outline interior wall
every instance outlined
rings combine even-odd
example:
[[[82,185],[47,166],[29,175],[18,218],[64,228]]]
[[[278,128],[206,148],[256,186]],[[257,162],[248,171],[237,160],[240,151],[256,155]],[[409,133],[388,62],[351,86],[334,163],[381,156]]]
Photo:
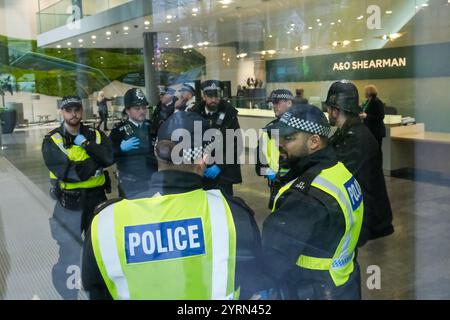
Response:
[[[450,132],[449,118],[450,118],[450,77],[444,77],[442,78],[391,79],[363,80],[357,80],[353,81],[359,90],[361,104],[364,99],[364,87],[369,84],[373,84],[378,88],[379,94],[379,98],[389,106],[396,107],[401,115],[415,117],[417,122],[425,123],[426,131]],[[268,92],[277,88],[286,88],[295,92],[295,88],[304,88],[306,97],[315,96],[319,96],[323,102],[333,81],[324,81],[320,82],[286,83],[267,83]]]
[[[12,38],[27,39],[36,39],[37,22],[36,21],[36,13],[38,10],[38,0],[1,0],[0,20],[2,21],[0,24],[0,34]]]

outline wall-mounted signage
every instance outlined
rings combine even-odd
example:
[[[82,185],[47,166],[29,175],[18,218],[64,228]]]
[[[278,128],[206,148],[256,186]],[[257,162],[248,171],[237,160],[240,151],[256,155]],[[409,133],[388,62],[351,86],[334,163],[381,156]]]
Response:
[[[327,55],[302,57],[290,59],[270,60],[266,61],[267,82],[287,82],[320,81],[336,80],[345,78],[351,80],[406,78],[441,77],[450,76],[450,60],[448,56],[450,49],[450,42],[437,44],[372,50]]]

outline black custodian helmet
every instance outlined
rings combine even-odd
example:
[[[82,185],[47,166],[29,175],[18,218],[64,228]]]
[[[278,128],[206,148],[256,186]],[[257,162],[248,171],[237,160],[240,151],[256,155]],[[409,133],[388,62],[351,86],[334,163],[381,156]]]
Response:
[[[149,104],[142,90],[138,88],[132,88],[127,91],[124,96],[124,102],[125,108],[129,108],[135,106],[139,106],[137,107],[144,106],[148,106]]]
[[[326,105],[330,107],[336,108],[351,113],[359,114],[361,112],[361,108],[359,106],[359,96],[358,91],[355,85],[349,81],[345,80],[341,80],[336,82],[332,84],[328,92],[326,101]]]

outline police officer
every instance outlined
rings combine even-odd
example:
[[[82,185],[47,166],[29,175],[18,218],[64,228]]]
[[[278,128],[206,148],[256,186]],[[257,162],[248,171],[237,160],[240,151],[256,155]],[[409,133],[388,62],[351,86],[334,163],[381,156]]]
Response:
[[[216,162],[208,166],[205,172],[204,179],[204,185],[206,189],[217,188],[230,195],[233,195],[233,184],[237,184],[242,182],[241,170],[238,161],[238,146],[243,144],[238,142],[237,135],[234,140],[234,146],[227,146],[226,135],[227,128],[235,131],[240,129],[237,116],[238,112],[231,104],[221,98],[221,82],[217,80],[209,80],[203,82],[201,85],[203,93],[203,100],[192,109],[192,112],[196,112],[209,122],[211,128],[217,129],[221,133],[222,141],[216,140],[217,145],[224,147],[219,150],[223,152],[221,161]],[[227,162],[226,152],[229,147],[234,147],[234,157],[231,163]],[[219,158],[216,149],[215,157]]]
[[[339,159],[355,176],[363,189],[365,208],[365,217],[360,239],[360,246],[370,240],[393,234],[394,230],[392,223],[392,212],[386,187],[382,165],[382,155],[377,141],[368,128],[364,125],[359,117],[360,112],[358,91],[355,85],[345,80],[336,82],[330,87],[326,100],[330,124],[339,127],[330,141]]]
[[[176,89],[168,87],[161,92],[160,102],[159,101],[150,118],[151,130],[151,136],[154,141],[157,135],[158,130],[161,125],[165,121],[174,113],[175,109],[175,104],[178,99],[176,96]]]
[[[53,130],[44,137],[42,148],[42,152],[45,163],[50,172],[50,177],[56,189],[56,195],[64,208],[74,210],[82,210],[81,221],[81,232],[86,231],[93,217],[95,207],[106,199],[105,190],[110,188],[109,178],[103,169],[113,164],[113,154],[111,142],[102,131],[85,126],[81,123],[83,110],[81,99],[76,96],[68,96],[63,98],[60,106],[64,120],[60,127]]]
[[[289,164],[291,181],[281,188],[274,202],[273,213],[264,221],[262,237],[266,266],[278,284],[283,299],[360,299],[360,281],[359,268],[355,258],[355,251],[363,218],[363,198],[358,182],[342,163],[338,162],[332,147],[327,144],[330,127],[322,111],[312,105],[299,105],[293,107],[283,115],[273,129],[279,129],[281,156]]]
[[[283,178],[287,171],[287,168],[280,168],[279,162],[280,157],[277,137],[270,137],[270,127],[279,121],[279,120],[284,113],[292,107],[295,98],[289,90],[285,89],[277,89],[272,91],[267,101],[272,104],[276,119],[267,124],[264,128],[258,144],[256,171],[257,175],[267,177],[270,193],[269,208],[272,208],[273,204],[273,200],[281,186],[286,182]]]
[[[150,136],[150,124],[146,117],[148,103],[142,90],[135,88],[131,88],[125,94],[124,99],[125,111],[129,119],[119,123],[111,132],[110,136],[113,146],[114,154],[118,172],[119,188],[119,196],[127,198],[131,198],[135,195],[148,189],[148,183],[153,172],[157,171],[157,164],[154,155],[154,150]]]
[[[180,98],[175,104],[175,112],[180,111],[189,111],[194,107],[195,103],[195,89],[193,85],[189,83],[184,83],[181,88],[180,90],[180,94],[181,94]]]
[[[269,285],[262,272],[259,258],[260,242],[259,234],[252,212],[242,200],[226,196],[218,190],[202,190],[202,177],[207,156],[205,152],[206,143],[195,144],[194,123],[201,124],[203,134],[209,125],[196,113],[178,112],[163,123],[158,133],[158,142],[155,148],[159,170],[151,179],[151,189],[144,197],[136,200],[111,201],[103,206],[93,222],[84,245],[82,273],[83,284],[92,299],[212,299],[249,298],[256,292],[264,291]],[[172,133],[181,128],[190,133],[189,144],[182,138],[172,138]]]

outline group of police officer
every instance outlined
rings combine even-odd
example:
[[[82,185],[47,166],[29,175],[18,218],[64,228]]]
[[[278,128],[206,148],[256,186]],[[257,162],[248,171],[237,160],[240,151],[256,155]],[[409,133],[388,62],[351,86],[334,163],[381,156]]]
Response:
[[[261,236],[252,211],[242,199],[233,196],[233,185],[242,182],[240,167],[235,158],[228,162],[214,163],[209,141],[195,139],[195,130],[201,123],[202,134],[212,127],[225,135],[226,129],[239,130],[238,111],[221,97],[221,82],[214,80],[202,82],[203,100],[193,104],[194,88],[188,84],[183,85],[183,92],[188,93],[180,102],[166,96],[174,96],[173,92],[165,91],[150,120],[146,120],[148,102],[140,89],[129,89],[124,98],[126,118],[112,130],[109,138],[97,130],[88,128],[81,123],[82,105],[78,97],[64,97],[61,106],[64,122],[43,139],[43,157],[51,173],[53,193],[66,209],[82,209],[81,230],[84,234],[82,261],[82,284],[93,299],[361,299],[359,267],[356,258],[357,247],[367,240],[393,233],[389,201],[385,192],[388,210],[374,205],[377,191],[371,184],[359,184],[359,176],[368,172],[385,186],[382,171],[371,169],[357,171],[360,166],[375,166],[372,162],[359,163],[354,168],[346,163],[347,153],[339,151],[360,147],[350,145],[355,134],[348,126],[353,126],[353,113],[358,114],[358,93],[353,84],[342,80],[331,87],[327,99],[330,123],[319,108],[306,104],[298,104],[288,90],[276,90],[269,96],[277,118],[266,126],[259,145],[266,159],[258,163],[256,172],[269,180],[272,214],[265,220]],[[117,164],[120,198],[106,201],[105,190],[110,188],[105,169],[113,163]],[[192,140],[187,148],[181,137],[175,138],[171,133],[181,128],[191,133]],[[331,125],[336,117],[342,125],[330,140]],[[173,159],[174,150],[184,161],[180,164]],[[368,230],[365,241],[360,240],[361,229]],[[366,198],[372,199],[372,207],[366,210]]]

